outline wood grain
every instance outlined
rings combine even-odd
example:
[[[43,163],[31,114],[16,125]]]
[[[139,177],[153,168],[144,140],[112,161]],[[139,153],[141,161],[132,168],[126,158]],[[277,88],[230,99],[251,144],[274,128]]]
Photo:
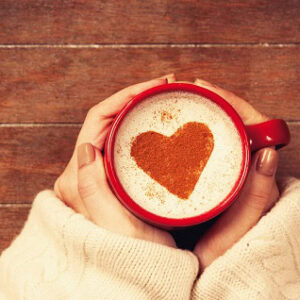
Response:
[[[279,177],[290,175],[300,177],[300,104],[299,100],[300,46],[300,4],[298,0],[258,0],[240,1],[232,0],[206,1],[184,0],[163,1],[159,0],[142,1],[136,0],[123,1],[119,0],[102,1],[88,0],[22,0],[18,1],[2,0],[0,6],[0,92],[0,254],[20,231],[28,215],[31,203],[36,193],[45,188],[52,188],[55,180],[62,171],[71,156],[80,125],[90,107],[125,86],[172,72],[177,73],[179,80],[192,80],[196,77],[200,77],[234,92],[249,101],[260,110],[273,117],[281,117],[288,120],[292,135],[292,143],[281,151]],[[58,45],[80,45],[87,48],[62,48]],[[6,48],[5,44],[26,45],[22,48]],[[41,126],[24,126],[24,123],[42,123]],[[3,126],[1,123],[22,123],[21,125]],[[27,48],[26,44],[43,46]],[[63,125],[67,123],[79,123],[74,125]]]
[[[31,202],[35,194],[43,189],[52,188],[55,180],[62,171],[72,154],[79,128],[67,127],[22,127],[12,128],[0,127],[0,155],[1,159],[0,186],[0,203],[20,203]]]
[[[171,72],[175,72],[180,80],[193,80],[196,76],[217,84],[247,99],[260,110],[273,117],[281,117],[291,121],[299,119],[300,105],[299,99],[300,89],[299,81],[300,65],[300,47],[294,47],[282,48],[278,47],[262,48],[245,47],[221,48],[168,48],[69,49],[46,48],[28,49],[0,49],[0,123],[36,122],[41,123],[47,122],[54,123],[82,122],[88,109],[93,105],[120,89],[131,84],[159,76]]]
[[[0,184],[0,203],[31,203],[36,193],[45,188],[52,188],[54,182],[57,177],[63,170],[71,155],[79,128],[63,127],[50,127],[16,128],[0,127],[0,157],[4,157],[1,163]],[[300,159],[300,123],[289,124],[292,136],[292,141],[289,146],[281,150],[281,159],[279,171],[280,177],[289,175],[300,177],[300,171],[299,167]]]
[[[13,240],[20,232],[24,224],[27,219],[30,208],[29,204],[27,207],[18,205],[14,205],[11,207],[0,207],[0,253],[10,245]],[[180,247],[185,248],[190,248],[192,251],[195,241],[195,236],[199,237],[207,227],[211,225],[212,221],[207,222],[200,227],[177,231],[173,233]]]
[[[17,205],[10,207],[6,207],[0,206],[0,254],[4,249],[8,247],[14,238],[21,230],[27,218],[30,208],[29,206],[27,207]]]
[[[205,1],[183,0],[166,1],[156,0],[147,1],[131,0],[127,1],[117,0],[104,1],[84,0],[24,0],[20,1],[2,0],[0,4],[0,43],[26,43],[30,44],[75,43],[194,43],[248,43],[271,42],[299,42],[300,36],[299,28],[300,24],[300,8],[299,1],[283,0],[262,0],[240,1],[233,0]]]
[[[296,177],[300,179],[300,122],[295,123],[289,124],[289,127],[291,135],[291,139],[290,144],[286,147],[280,150],[279,149],[280,156],[280,160],[278,168],[277,177],[280,178],[288,176],[292,176]]]

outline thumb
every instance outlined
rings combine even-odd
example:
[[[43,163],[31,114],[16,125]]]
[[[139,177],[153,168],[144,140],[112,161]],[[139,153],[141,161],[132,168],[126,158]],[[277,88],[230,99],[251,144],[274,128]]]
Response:
[[[97,197],[98,191],[101,187],[101,183],[103,184],[105,177],[102,158],[100,153],[94,148],[92,144],[88,143],[84,143],[79,146],[77,151],[78,165],[78,190],[82,200],[86,200],[90,198]]]
[[[78,191],[92,221],[99,225],[107,218],[106,210],[115,208],[120,205],[116,200],[107,183],[102,156],[100,151],[91,144],[89,143],[84,143],[79,146],[77,151],[78,167]]]
[[[274,204],[277,199],[276,193],[272,192],[275,182],[275,177],[278,161],[278,154],[274,149],[266,148],[259,151],[254,155],[249,174],[244,187],[239,197],[228,210],[223,213],[217,220],[213,226],[209,229],[198,243],[194,251],[199,258],[202,268],[206,267],[214,260],[221,255],[227,250],[252,228],[266,212]]]
[[[259,151],[254,155],[252,164],[249,175],[244,188],[237,202],[237,206],[247,207],[248,218],[255,224],[260,215],[266,212],[274,202],[272,197],[273,193],[272,193],[275,181],[275,177],[276,171],[278,164],[279,156],[277,151],[271,148],[264,148]]]

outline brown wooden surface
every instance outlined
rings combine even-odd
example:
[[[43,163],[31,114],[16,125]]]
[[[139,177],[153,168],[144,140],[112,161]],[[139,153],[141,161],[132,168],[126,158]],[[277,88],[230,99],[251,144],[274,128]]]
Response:
[[[50,127],[16,128],[0,128],[0,136],[2,137],[0,143],[0,157],[4,158],[3,171],[0,175],[0,198],[2,203],[31,203],[35,194],[41,190],[47,188],[52,188],[54,182],[58,175],[62,172],[64,167],[71,155],[79,128],[67,127]],[[292,135],[292,141],[289,146],[281,150],[281,161],[279,171],[279,177],[290,175],[300,177],[299,160],[300,150],[300,123],[290,123],[290,127]]]
[[[169,48],[83,49],[63,49],[51,48],[23,49],[0,49],[0,69],[2,81],[0,85],[0,122],[10,123],[25,122],[64,122],[82,122],[87,111],[91,106],[100,101],[112,93],[130,84],[161,75],[167,72],[174,72],[178,75],[179,79],[192,80],[197,76],[220,85],[247,99],[260,110],[273,117],[280,117],[290,120],[295,120],[299,117],[300,105],[299,99],[300,89],[299,81],[300,67],[300,52],[298,47],[279,48],[265,47],[260,48],[246,47],[174,48]]]
[[[188,43],[199,42],[203,43],[270,42],[299,42],[300,13],[299,0],[249,0],[245,1],[227,0],[210,1],[178,0],[169,1],[163,0],[142,1],[138,0],[112,0],[108,1],[80,0],[75,1],[67,0],[23,0],[19,1],[4,0],[0,1],[0,16],[2,27],[0,31],[0,43],[35,43],[39,44],[60,43]]]
[[[71,156],[79,130],[77,127],[64,127],[20,127],[14,128],[0,127],[0,149],[1,165],[2,169],[0,175],[0,203],[30,203],[36,193],[45,188],[53,188],[54,181],[61,172]]]
[[[27,218],[30,206],[23,206],[15,205],[17,206],[1,207],[0,205],[0,255],[3,250],[9,246],[13,239],[21,230]]]
[[[176,0],[171,1],[151,0],[147,1],[45,0],[1,0],[0,5],[0,252],[7,246],[22,227],[35,194],[45,188],[51,188],[72,153],[77,134],[88,108],[126,85],[175,71],[180,80],[191,80],[195,77],[203,78],[232,91],[248,100],[260,110],[273,117],[282,117],[288,120],[292,135],[291,145],[282,150],[279,171],[280,177],[287,175],[300,176],[300,87],[299,83],[300,57],[300,0],[294,0],[225,0],[216,1]]]

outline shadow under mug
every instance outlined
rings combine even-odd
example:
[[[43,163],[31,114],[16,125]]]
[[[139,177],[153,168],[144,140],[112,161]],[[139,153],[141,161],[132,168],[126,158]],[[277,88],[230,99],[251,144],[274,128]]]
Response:
[[[105,147],[105,155],[104,159],[106,172],[109,183],[113,191],[119,200],[128,210],[141,219],[153,225],[166,229],[173,229],[192,226],[202,223],[211,219],[223,212],[238,196],[245,182],[250,167],[251,153],[252,152],[265,147],[274,147],[279,148],[288,144],[290,139],[290,135],[288,127],[285,121],[281,119],[274,119],[261,123],[249,126],[245,126],[238,114],[228,102],[218,95],[204,88],[192,84],[184,83],[171,83],[149,89],[136,96],[126,105],[122,109],[115,118],[107,136]],[[116,135],[119,127],[124,117],[136,104],[145,99],[156,94],[171,91],[184,91],[200,95],[215,103],[230,117],[236,128],[242,141],[243,155],[241,170],[238,178],[229,194],[214,207],[208,211],[192,217],[182,218],[169,218],[157,215],[148,211],[135,202],[126,192],[119,180],[114,167],[114,144]]]

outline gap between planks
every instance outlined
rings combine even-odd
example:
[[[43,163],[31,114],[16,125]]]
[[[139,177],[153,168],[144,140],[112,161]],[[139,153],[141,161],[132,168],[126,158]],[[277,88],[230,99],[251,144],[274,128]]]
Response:
[[[219,43],[173,43],[169,44],[161,43],[155,43],[151,44],[0,44],[0,49],[11,48],[72,48],[93,48],[97,49],[108,48],[166,48],[226,48],[242,48],[246,47],[253,48],[276,48],[299,47],[300,43],[223,43],[225,44]]]
[[[81,127],[83,123],[79,122],[81,123],[74,122],[76,123],[0,123],[0,128],[6,127],[10,128],[17,127],[72,127],[79,128]]]
[[[0,203],[0,209],[3,208],[21,208],[19,207],[30,208],[32,205],[32,203]]]
[[[83,123],[0,123],[0,128],[6,127],[7,128],[22,127],[26,128],[24,127],[72,127],[79,128],[81,127]],[[300,125],[300,120],[289,120],[288,119],[287,124],[293,124]]]

